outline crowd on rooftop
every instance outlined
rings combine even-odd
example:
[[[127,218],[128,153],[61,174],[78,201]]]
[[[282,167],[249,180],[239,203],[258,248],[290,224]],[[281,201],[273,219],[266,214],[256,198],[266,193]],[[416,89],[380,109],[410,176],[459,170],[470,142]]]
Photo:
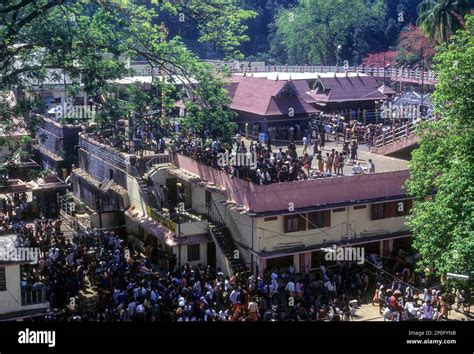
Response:
[[[285,148],[280,147],[276,152],[270,143],[252,142],[246,144],[238,133],[235,138],[236,148],[231,150],[217,139],[204,141],[194,139],[188,136],[174,139],[171,143],[171,151],[190,157],[203,164],[224,170],[232,176],[248,180],[260,185],[305,180],[309,178],[318,178],[344,175],[344,166],[349,161],[354,165],[352,169],[353,174],[375,173],[375,164],[369,159],[368,168],[364,169],[358,160],[359,143],[355,139],[344,142],[341,151],[333,149],[329,152],[323,152],[325,145],[325,138],[309,139],[303,136],[303,154],[298,154],[296,145],[293,141]],[[234,159],[235,164],[229,163],[220,158],[224,155],[236,157],[241,156],[247,156],[245,163],[238,163],[238,159]]]

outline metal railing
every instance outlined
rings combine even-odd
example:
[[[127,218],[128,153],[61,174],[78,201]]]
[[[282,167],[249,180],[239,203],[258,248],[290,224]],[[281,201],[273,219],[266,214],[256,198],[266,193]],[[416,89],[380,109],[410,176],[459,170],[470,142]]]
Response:
[[[343,73],[347,72],[352,73],[361,73],[379,77],[385,77],[395,79],[400,79],[398,78],[420,81],[424,80],[428,83],[438,81],[434,71],[408,68],[385,68],[381,67],[359,66],[346,67],[342,66],[312,66],[308,65],[294,66],[285,65],[283,66],[272,66],[231,69],[231,73],[269,73],[273,72],[294,73]]]
[[[41,289],[43,290],[22,290],[21,293],[21,305],[23,306],[34,305],[38,304],[47,303],[48,301],[46,289]]]
[[[223,218],[218,209],[214,201],[210,201],[210,204],[208,204],[208,216],[211,221],[219,225],[219,226],[226,225],[224,218]]]
[[[173,163],[173,156],[168,154],[161,154],[154,157],[146,163],[146,171],[149,172],[153,166],[163,164]]]
[[[388,132],[384,132],[382,135],[374,138],[373,148],[380,148],[387,145],[392,144],[403,139],[405,139],[412,135],[416,133],[416,129],[417,121],[412,121],[407,123],[396,129],[392,130]],[[431,117],[425,120],[429,121],[434,119]]]

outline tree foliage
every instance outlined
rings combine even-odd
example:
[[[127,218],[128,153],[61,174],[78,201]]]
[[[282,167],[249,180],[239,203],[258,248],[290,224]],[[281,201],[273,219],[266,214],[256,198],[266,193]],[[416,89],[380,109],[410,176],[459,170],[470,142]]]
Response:
[[[425,65],[430,65],[435,54],[435,50],[430,44],[427,37],[420,31],[418,27],[410,25],[405,28],[400,35],[398,47],[397,46],[398,54],[396,60],[400,65],[414,65],[418,64],[423,60],[425,61]]]
[[[407,186],[408,192],[418,200],[409,221],[414,237],[414,246],[422,255],[421,266],[428,267],[440,275],[450,272],[470,275],[471,279],[474,274],[474,176],[474,158],[471,150],[474,145],[474,76],[474,17],[468,15],[467,30],[458,31],[452,38],[452,44],[441,46],[435,58],[435,66],[439,79],[433,98],[436,113],[440,120],[424,124],[418,133],[421,135],[420,148],[414,152],[410,164],[410,176]],[[432,193],[437,193],[431,198],[424,198]]]
[[[234,136],[237,130],[237,125],[234,121],[235,113],[229,109],[231,101],[227,91],[221,86],[216,85],[212,77],[208,74],[210,69],[206,63],[197,63],[194,69],[195,77],[199,83],[195,88],[193,92],[197,96],[193,96],[191,100],[185,100],[186,116],[183,121],[183,126],[199,136],[206,130],[214,137],[220,137],[223,143],[231,144]]]
[[[385,15],[385,6],[383,1],[354,0],[349,7],[344,0],[314,0],[312,1],[300,1],[296,7],[280,11],[276,21],[276,35],[277,45],[283,50],[289,64],[335,64],[339,55],[342,61],[347,60],[351,62],[360,62],[364,56],[375,46],[369,43],[376,37],[383,37],[383,26]],[[337,53],[337,47],[341,45],[341,52]]]
[[[133,112],[139,113],[144,101],[148,102],[152,110],[159,108],[159,100],[141,97],[129,90],[124,91],[118,89],[114,81],[134,74],[127,66],[128,59],[142,59],[155,68],[161,68],[166,71],[171,85],[193,82],[195,75],[205,79],[208,86],[216,87],[214,91],[206,92],[206,97],[201,100],[208,103],[206,110],[219,112],[225,102],[209,96],[223,86],[221,80],[213,74],[207,66],[199,66],[201,60],[187,48],[180,36],[161,24],[166,20],[172,25],[183,19],[186,25],[192,24],[197,41],[211,45],[224,56],[230,58],[239,56],[238,48],[241,42],[246,40],[244,21],[254,16],[252,12],[238,8],[236,0],[196,1],[155,0],[151,1],[131,0],[104,1],[100,0],[40,0],[36,1],[16,0],[6,0],[0,4],[0,65],[1,91],[13,91],[28,90],[32,85],[62,78],[68,82],[68,90],[71,94],[82,88],[101,110],[97,121],[98,132],[102,133],[107,128],[113,127],[118,119],[126,119]],[[2,125],[12,124],[11,116],[21,114],[28,116],[29,109],[8,113],[3,106]],[[151,93],[160,96],[163,89],[171,90],[158,79],[153,82]],[[195,96],[203,95],[204,90],[196,90]],[[16,106],[26,108],[26,103]],[[199,73],[193,72],[198,66]]]
[[[394,65],[396,62],[396,58],[398,53],[395,51],[387,51],[385,52],[370,54],[364,58],[362,64],[365,66],[386,67],[384,66],[388,65]]]
[[[464,28],[464,16],[470,12],[469,0],[424,0],[418,7],[418,12],[419,16],[417,22],[418,25],[421,29],[429,38],[433,44],[440,44],[448,41],[450,36],[460,29]]]

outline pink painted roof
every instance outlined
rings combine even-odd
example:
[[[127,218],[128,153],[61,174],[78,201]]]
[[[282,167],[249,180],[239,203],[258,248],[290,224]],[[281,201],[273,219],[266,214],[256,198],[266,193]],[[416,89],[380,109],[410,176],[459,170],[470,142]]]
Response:
[[[396,94],[396,93],[393,89],[386,85],[383,85],[378,89],[382,94],[387,95]]]
[[[362,76],[336,77],[322,77],[317,80],[316,84],[321,83],[325,91],[312,91],[308,94],[314,99],[319,102],[345,102],[352,101],[375,100],[387,98],[378,90],[379,86],[373,76]]]
[[[263,116],[270,116],[288,114],[289,108],[293,108],[295,114],[305,114],[318,112],[318,110],[309,103],[314,100],[304,92],[309,88],[306,82],[291,81],[269,80],[266,78],[260,78],[237,76],[232,76],[232,82],[227,85],[232,101],[231,108],[235,110]]]

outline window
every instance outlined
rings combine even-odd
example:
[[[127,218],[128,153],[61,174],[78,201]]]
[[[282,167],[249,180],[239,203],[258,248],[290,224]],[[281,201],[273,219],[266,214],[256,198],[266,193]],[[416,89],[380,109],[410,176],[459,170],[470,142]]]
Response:
[[[274,217],[270,217],[264,218],[264,222],[274,221],[278,220],[278,217],[276,216]]]
[[[372,204],[371,207],[371,220],[379,220],[384,218],[385,216],[385,205],[384,203],[380,203],[378,204]]]
[[[328,210],[324,211],[320,211],[316,212],[308,213],[309,227],[308,227],[310,230],[318,228],[323,228],[332,226],[331,225],[331,210]]]
[[[195,244],[191,245],[188,245],[187,250],[187,256],[188,262],[199,261],[200,259],[200,244]]]
[[[74,104],[77,106],[84,106],[85,104],[85,98],[83,97],[74,97]]]
[[[5,267],[0,267],[0,292],[2,291],[6,291],[6,274]]]
[[[205,193],[205,203],[207,208],[210,208],[212,204],[212,193],[210,191],[206,190]]]
[[[112,182],[114,179],[114,171],[113,169],[109,169],[109,178]]]
[[[366,209],[368,207],[365,205],[356,205],[358,206],[354,206],[354,210]]]
[[[305,231],[306,229],[306,221],[304,217],[299,215],[288,215],[284,217],[284,233],[287,233],[301,231]]]
[[[333,213],[343,212],[346,211],[346,208],[336,208],[338,209],[333,209]]]
[[[404,200],[400,201],[389,202],[376,204],[371,205],[371,220],[378,220],[388,218],[405,216],[409,214],[413,204],[412,200]]]
[[[280,271],[281,268],[284,268],[284,271],[286,271],[290,265],[294,265],[294,259],[293,255],[289,255],[291,256],[286,256],[274,258],[267,259],[266,261],[266,265],[265,269],[272,271]]]

